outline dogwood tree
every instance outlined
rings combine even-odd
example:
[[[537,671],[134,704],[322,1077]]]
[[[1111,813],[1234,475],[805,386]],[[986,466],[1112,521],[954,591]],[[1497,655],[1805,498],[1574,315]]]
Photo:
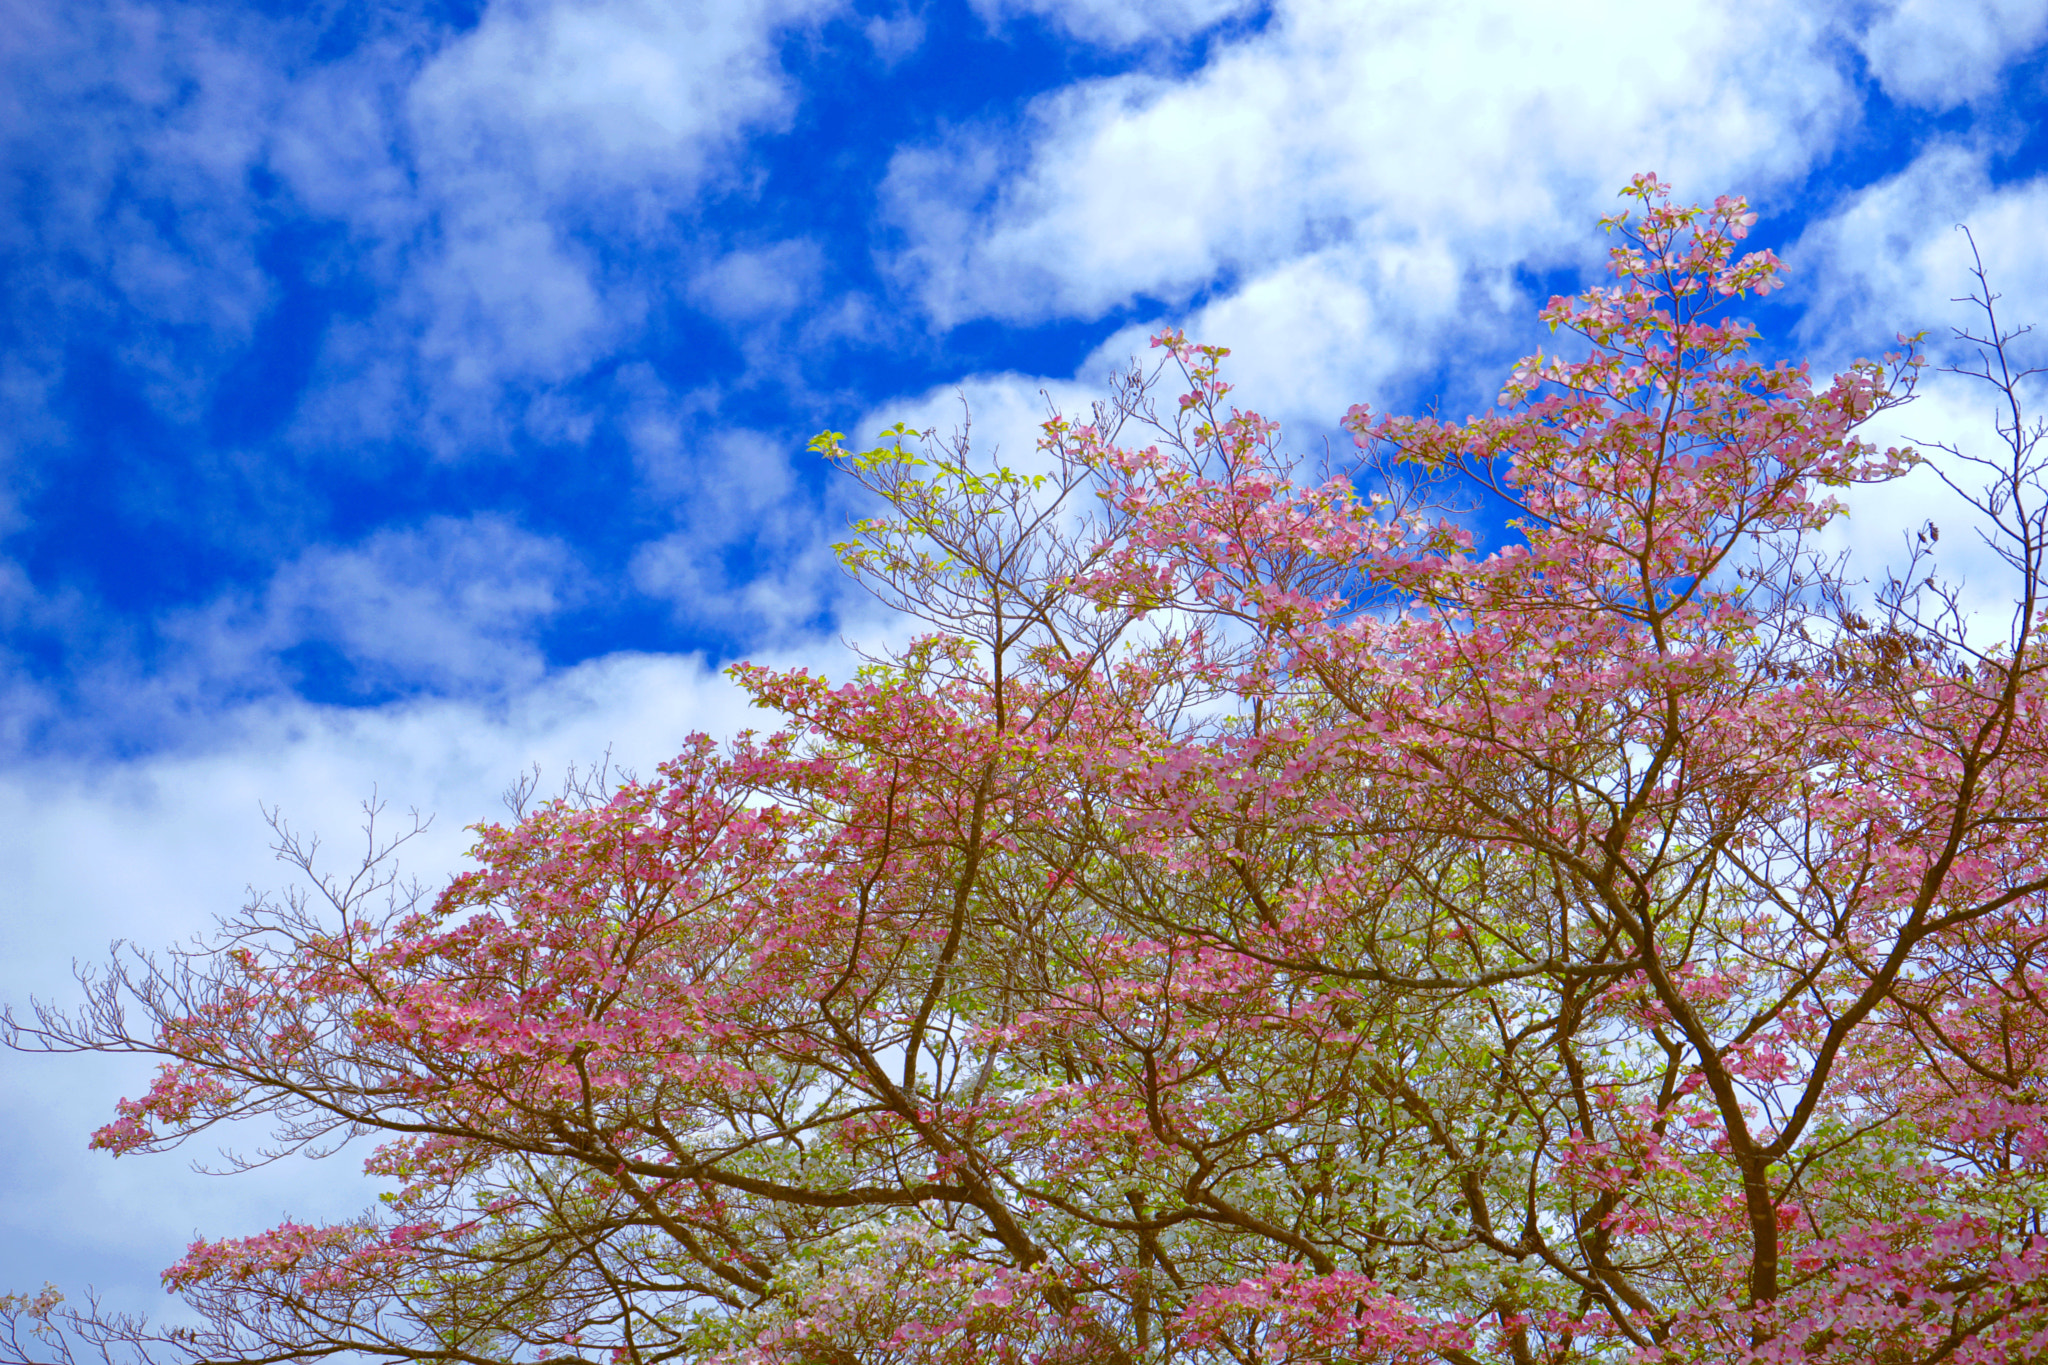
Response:
[[[1148,1362],[2011,1361],[2047,1355],[2048,755],[2037,609],[2048,542],[2041,460],[1987,289],[1981,373],[2005,404],[1999,460],[1940,454],[1934,468],[1972,499],[2009,578],[2011,617],[1974,620],[1929,572],[1934,527],[1868,592],[1814,549],[1846,486],[1898,477],[1923,457],[1859,441],[1857,426],[1906,397],[1920,361],[1910,350],[1817,384],[1803,367],[1760,363],[1731,305],[1778,283],[1776,258],[1738,248],[1753,217],[1739,198],[1685,208],[1643,176],[1614,220],[1613,282],[1543,312],[1569,345],[1516,367],[1494,412],[1459,423],[1349,412],[1358,459],[1314,469],[1286,457],[1275,424],[1232,403],[1220,350],[1161,335],[1162,368],[1127,378],[1094,413],[1045,424],[1043,474],[1013,471],[901,430],[865,454],[817,443],[883,507],[841,550],[851,571],[929,631],[839,684],[799,671],[733,670],[775,728],[691,744],[652,779],[574,793],[478,830],[473,867],[433,897],[392,897],[378,859],[322,897],[250,906],[208,948],[89,973],[85,1007],[18,1024],[16,1046],[147,1053],[162,1070],[93,1140],[118,1156],[172,1148],[226,1120],[267,1120],[282,1151],[364,1142],[391,1192],[360,1220],[197,1242],[164,1276],[199,1325],[168,1331],[45,1296],[9,1300],[10,1358],[496,1362]],[[1511,535],[1488,552],[1433,495],[1477,488],[1508,510]]]

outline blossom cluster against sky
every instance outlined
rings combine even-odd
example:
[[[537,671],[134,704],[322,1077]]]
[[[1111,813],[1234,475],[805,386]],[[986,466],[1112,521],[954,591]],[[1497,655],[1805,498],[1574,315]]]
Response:
[[[1831,365],[1958,322],[1970,223],[2015,321],[2048,320],[2048,4],[2041,0],[1581,3],[1409,0],[323,0],[0,0],[0,878],[0,997],[70,999],[66,964],[120,937],[165,944],[276,882],[259,802],[346,845],[364,796],[439,812],[415,868],[440,876],[511,777],[604,753],[646,771],[695,728],[724,734],[748,722],[718,667],[742,656],[845,671],[844,643],[883,629],[828,551],[856,502],[804,449],[813,431],[955,424],[965,397],[978,443],[1027,452],[1046,399],[1078,406],[1163,323],[1232,347],[1241,396],[1315,446],[1347,407],[1483,409],[1512,358],[1544,340],[1534,309],[1599,275],[1604,243],[1593,225],[1634,171],[1655,170],[1688,197],[1748,193],[1793,284],[1754,314],[1774,351]],[[89,1156],[83,1138],[141,1078],[116,1063],[1,1057],[0,1290],[97,1281],[120,1306],[150,1307],[155,1273],[190,1237],[346,1212],[364,1199],[349,1160],[209,1184],[168,1160]],[[1899,430],[1965,441],[1987,421],[1981,397],[1937,381]],[[1859,503],[1845,547],[1867,554],[1932,505],[1917,485]]]

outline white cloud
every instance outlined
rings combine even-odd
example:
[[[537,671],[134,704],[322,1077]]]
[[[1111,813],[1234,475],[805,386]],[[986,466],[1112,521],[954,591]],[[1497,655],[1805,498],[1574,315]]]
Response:
[[[577,193],[650,194],[658,208],[671,186],[689,187],[743,132],[782,124],[794,106],[796,92],[779,67],[774,37],[783,25],[837,7],[810,0],[751,0],[685,5],[628,0],[498,0],[476,29],[429,62],[410,92],[409,103],[421,164],[451,192],[474,180],[522,182],[552,201]]]
[[[695,627],[739,631],[748,638],[774,645],[816,629],[822,616],[839,605],[847,593],[836,558],[821,541],[739,535],[722,540],[715,529],[693,527],[672,533],[639,547],[629,565],[629,577],[638,590],[670,603],[678,620]]]
[[[1235,289],[1187,313],[1179,321],[1190,340],[1229,347],[1222,375],[1237,388],[1232,400],[1278,421],[1296,438],[1293,447],[1332,431],[1347,407],[1362,401],[1384,406],[1390,393],[1432,376],[1447,355],[1459,358],[1446,401],[1490,402],[1513,357],[1501,337],[1525,329],[1535,309],[1505,270],[1476,271],[1442,242],[1417,240],[1363,254],[1347,246],[1327,248],[1291,258],[1243,280]],[[1149,348],[1156,323],[1125,327],[1096,350],[1075,377],[1085,383],[1126,367],[1131,358],[1155,366],[1162,356]],[[1171,398],[1180,376],[1171,371],[1163,381]]]
[[[1943,109],[1972,101],[1995,89],[2006,64],[2035,47],[2048,31],[2048,0],[1900,0],[1883,6],[1864,34],[1861,44],[1873,75],[1894,100],[1926,108]]]
[[[443,693],[502,693],[539,679],[546,665],[534,637],[543,624],[588,591],[583,572],[571,551],[559,541],[527,533],[500,516],[485,514],[463,519],[433,517],[415,528],[382,530],[349,548],[318,546],[279,568],[260,594],[233,595],[167,620],[163,633],[185,651],[155,683],[154,691],[278,685],[290,671],[286,651],[307,643],[335,649],[354,675],[346,681],[371,691],[387,687]]]
[[[573,378],[636,335],[660,290],[660,272],[685,245],[674,236],[674,215],[687,210],[706,177],[719,173],[744,136],[785,125],[798,94],[779,64],[778,40],[785,27],[837,9],[837,0],[790,0],[681,6],[638,0],[499,0],[477,27],[429,60],[405,92],[402,135],[417,168],[420,229],[410,247],[396,298],[363,328],[386,343],[394,327],[415,337],[424,386],[413,396],[441,412],[448,447],[495,440],[502,385],[555,384]],[[650,259],[630,270],[607,269],[578,239],[594,223],[612,249],[628,242]],[[338,337],[326,376],[335,383],[350,369],[351,339]]]
[[[1796,338],[1822,375],[1896,347],[1896,334],[1923,331],[1929,361],[1915,402],[1881,416],[1861,434],[1881,445],[1917,445],[1934,464],[1887,484],[1849,490],[1844,497],[1852,515],[1829,528],[1827,546],[1850,553],[1852,573],[1874,583],[1901,557],[1906,539],[1931,519],[1942,531],[1935,562],[1941,573],[1961,586],[1981,628],[2002,633],[2012,595],[2011,573],[1978,537],[1982,517],[1936,477],[1935,463],[1972,488],[1977,478],[1959,461],[1932,448],[1939,441],[1978,458],[1998,454],[1993,389],[1941,369],[1974,360],[1976,348],[1955,339],[1954,328],[1985,333],[1984,314],[1963,300],[1974,290],[1970,239],[1956,225],[1967,224],[1981,254],[2004,329],[2048,325],[2048,267],[2038,249],[2041,222],[2048,221],[2048,176],[1994,186],[1988,173],[1989,150],[1979,144],[1938,141],[1901,171],[1850,196],[1807,230],[1786,253],[1796,301],[1805,307]],[[2015,342],[2015,358],[2041,363],[2048,355],[2039,331]],[[2022,391],[2032,412],[2048,412],[2048,387],[2037,379]]]
[[[365,93],[378,65],[366,63],[347,86],[306,97],[304,118],[337,110],[352,139],[378,138],[413,169],[407,193],[360,151],[336,154],[326,134],[307,135],[308,153],[289,162],[310,202],[331,203],[366,232],[388,239],[389,298],[373,316],[330,333],[318,378],[325,392],[308,404],[299,438],[320,445],[408,436],[449,454],[501,446],[534,415],[506,405],[510,392],[564,384],[629,345],[668,290],[662,277],[695,249],[674,228],[708,178],[727,173],[745,136],[785,126],[798,94],[780,66],[778,43],[787,29],[838,10],[840,0],[791,0],[682,6],[627,0],[499,0],[475,29],[438,51],[383,108]],[[594,228],[611,253],[629,245],[639,263],[621,268],[585,244]],[[739,305],[741,264],[712,302]],[[359,211],[347,202],[358,182],[370,187]]]
[[[418,350],[431,375],[466,393],[521,381],[559,382],[580,372],[632,327],[643,307],[630,287],[600,290],[588,252],[572,243],[564,231],[540,216],[491,215],[464,211],[445,224],[432,261],[422,269],[405,304],[419,326]]]
[[[1523,270],[1599,270],[1601,241],[1591,227],[1633,172],[1654,169],[1688,198],[1743,191],[1765,210],[1833,149],[1858,109],[1843,65],[1844,11],[1787,1],[1739,10],[1703,1],[1661,11],[1657,42],[1637,42],[1607,2],[1552,6],[1281,2],[1262,31],[1217,42],[1205,66],[1183,78],[1141,73],[1079,83],[1034,101],[1017,126],[970,126],[896,154],[884,205],[907,242],[892,264],[942,327],[984,317],[1029,323],[1130,309],[1143,318],[1112,336],[1078,372],[1084,382],[1133,353],[1167,320],[1235,352],[1227,367],[1242,400],[1313,439],[1354,401],[1485,406],[1506,363],[1536,341]],[[1972,14],[1898,9],[1865,36],[1882,44],[1884,24],[1921,23],[1932,51],[1972,39]],[[2005,31],[1981,56],[1994,72],[2035,39]],[[2031,199],[1999,209],[2017,224],[2040,212]],[[1842,288],[1829,304],[1838,322],[1857,292]]]
[[[869,17],[861,28],[877,58],[885,66],[893,66],[921,46],[927,33],[923,13],[899,6],[894,13]]]
[[[1094,402],[1107,396],[1110,374],[1128,367],[1114,359],[1097,364],[1092,360],[1072,379],[1055,380],[1012,372],[985,373],[880,403],[863,415],[845,435],[849,450],[866,450],[882,442],[881,433],[901,422],[915,432],[930,432],[943,448],[964,433],[976,465],[997,464],[1022,472],[1043,473],[1051,467],[1049,458],[1038,449],[1042,424],[1054,412],[1085,421]]]
[[[1967,225],[1977,244],[2008,324],[2048,323],[2048,263],[2038,248],[2042,223],[2048,220],[2048,175],[1994,186],[1987,171],[1989,148],[1947,141],[1932,145],[1898,173],[1851,195],[1825,218],[1812,224],[1787,254],[1794,285],[1806,306],[1798,336],[1808,347],[1834,346],[1832,363],[1886,349],[1896,333],[1928,330],[1931,353],[1938,357],[1949,354],[1949,329],[1969,319],[1952,300],[1970,291],[1970,241],[1956,225]]]
[[[1176,307],[1213,282],[1251,279],[1307,254],[1337,250],[1363,258],[1430,239],[1475,268],[1574,262],[1587,256],[1590,225],[1632,171],[1655,168],[1686,190],[1767,189],[1802,171],[1829,144],[1851,106],[1818,18],[1789,3],[1739,13],[1708,2],[1663,11],[1656,43],[1631,38],[1611,6],[1385,4],[1368,10],[1331,0],[1284,5],[1263,32],[1220,46],[1204,68],[1183,80],[1136,74],[1080,84],[1039,99],[1027,113],[1021,150],[1006,133],[986,128],[899,154],[887,188],[892,214],[911,240],[897,264],[942,325],[978,316],[1020,319],[1091,315],[1145,297]],[[1456,273],[1435,294],[1411,302],[1421,311],[1453,305]]]
[[[1952,376],[1935,375],[1909,406],[1881,416],[1858,434],[1880,446],[1913,446],[1928,463],[1891,482],[1851,488],[1840,495],[1850,512],[1824,530],[1818,545],[1827,554],[1846,553],[1849,578],[1867,600],[1893,571],[1903,571],[1910,541],[1929,522],[1940,532],[1928,567],[1957,594],[1975,644],[1989,645],[2007,638],[2013,604],[2021,598],[2023,583],[1984,538],[1990,524],[1976,508],[1937,475],[1939,470],[1973,493],[1983,486],[1987,471],[1970,465],[1965,458],[2010,459],[1996,432],[1996,394],[1986,386]],[[2035,383],[2027,395],[2033,414],[2048,410],[2048,385]]]
[[[15,348],[11,369],[32,371],[31,387],[52,385],[66,364],[63,342],[96,333],[117,312],[130,319],[108,351],[160,412],[180,422],[199,415],[220,367],[246,342],[273,295],[255,254],[260,208],[248,191],[247,176],[269,122],[277,85],[269,70],[278,48],[277,26],[255,16],[213,14],[197,7],[14,6],[0,16],[0,130],[0,183],[19,210],[0,220],[0,251],[10,257],[7,309],[25,343]]]
[[[418,230],[424,215],[416,176],[400,155],[405,137],[406,97],[423,61],[446,36],[421,27],[370,40],[361,50],[344,61],[300,67],[281,87],[265,142],[266,162],[311,214],[349,226],[354,235],[351,246],[368,254],[371,269],[386,273],[397,268],[396,249]]]
[[[410,17],[374,16],[360,48],[337,61],[316,59],[324,21],[306,13],[273,20],[213,7],[159,4],[27,8],[0,51],[0,114],[23,107],[0,154],[0,181],[38,206],[0,227],[0,243],[28,264],[12,276],[14,310],[35,316],[34,334],[62,333],[97,316],[121,316],[119,361],[162,415],[179,424],[200,421],[222,372],[243,354],[276,293],[256,254],[275,215],[262,181],[345,235],[300,257],[316,277],[342,263],[378,301],[331,326],[293,430],[299,444],[337,451],[407,439],[451,455],[507,446],[533,393],[566,384],[630,343],[699,248],[677,229],[709,179],[736,173],[746,137],[786,126],[800,93],[780,64],[788,32],[843,9],[843,0],[727,0],[682,6],[647,0],[495,0],[472,30],[454,35]],[[35,367],[26,388],[47,387],[66,359],[48,347],[15,355]]]
[[[679,621],[743,634],[771,646],[815,628],[821,616],[847,604],[848,587],[827,544],[844,520],[844,489],[829,485],[822,507],[798,489],[787,443],[742,428],[722,429],[691,441],[654,409],[641,413],[631,439],[648,486],[673,506],[678,529],[640,547],[629,564],[629,577],[637,590],[670,603]]]
[[[690,296],[715,315],[732,322],[752,323],[783,318],[815,296],[824,267],[824,255],[817,242],[807,239],[789,239],[764,247],[734,251],[706,265],[691,279]]]
[[[1037,16],[1078,40],[1111,48],[1126,48],[1153,41],[1185,39],[1229,19],[1246,15],[1258,9],[1257,0],[1149,0],[1141,5],[1124,0],[971,0],[974,9],[990,27],[1000,29],[1006,19],[1025,14]]]

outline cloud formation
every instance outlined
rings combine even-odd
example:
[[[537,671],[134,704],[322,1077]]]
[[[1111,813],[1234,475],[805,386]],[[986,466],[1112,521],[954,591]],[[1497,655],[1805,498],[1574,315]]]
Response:
[[[1996,89],[2006,67],[2038,46],[2048,29],[2048,4],[2040,0],[1897,0],[1874,8],[1875,14],[1858,43],[1874,77],[1893,100],[1927,109],[1941,109],[1980,99]]]
[[[1631,172],[1653,166],[1683,185],[1768,189],[1807,168],[1850,112],[1825,25],[1802,7],[1779,4],[1765,17],[1704,3],[1665,11],[1654,45],[1621,36],[1601,6],[1534,10],[1518,4],[1352,6],[1310,0],[1282,7],[1264,31],[1223,47],[1186,78],[1134,73],[1088,81],[1040,97],[1017,130],[986,124],[897,154],[884,196],[908,240],[897,265],[937,320],[1092,315],[1144,298],[1176,306],[1223,282],[1251,279],[1318,251],[1375,252],[1427,243],[1452,250],[1466,269],[1582,261],[1587,223]],[[1456,295],[1454,276],[1409,306],[1446,308]]]
[[[1064,35],[1086,43],[1117,49],[1132,48],[1152,42],[1185,40],[1226,21],[1248,17],[1259,9],[1258,0],[1154,0],[1145,4],[1133,4],[1118,0],[969,0],[976,14],[996,29],[1024,15],[1050,24]]]
[[[500,516],[485,514],[466,519],[433,518],[415,528],[381,530],[349,548],[318,546],[281,567],[261,592],[247,600],[225,599],[170,623],[166,633],[189,644],[226,675],[289,667],[290,654],[307,646],[322,646],[339,656],[346,671],[336,682],[345,690],[377,695],[394,688],[449,693],[516,691],[539,681],[545,667],[533,635],[590,589],[586,574],[563,542],[527,533]]]

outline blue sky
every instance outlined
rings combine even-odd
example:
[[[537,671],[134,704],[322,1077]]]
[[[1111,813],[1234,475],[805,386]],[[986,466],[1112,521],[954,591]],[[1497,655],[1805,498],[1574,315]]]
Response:
[[[1749,193],[1794,283],[1755,315],[1774,351],[1829,366],[1961,319],[1961,220],[1973,225],[2014,320],[2048,319],[2048,4],[2041,0],[1663,5],[1191,0],[451,0],[404,5],[0,0],[0,867],[0,995],[68,998],[65,964],[118,936],[167,943],[281,877],[266,857],[261,801],[344,843],[367,794],[439,813],[416,867],[440,876],[515,772],[613,753],[645,770],[697,728],[726,733],[747,720],[717,668],[742,656],[844,670],[844,645],[888,630],[838,572],[827,545],[858,505],[803,449],[813,431],[954,423],[964,393],[981,440],[1026,453],[1043,399],[1079,406],[1163,323],[1233,347],[1241,396],[1315,445],[1347,407],[1481,409],[1513,357],[1545,339],[1534,309],[1599,272],[1598,218],[1633,171],[1656,170],[1689,197]],[[175,1159],[111,1161],[82,1151],[134,1069],[0,1056],[10,1130],[0,1137],[0,1289],[94,1281],[138,1308],[188,1236],[351,1210],[363,1196],[341,1162],[230,1185],[187,1177]],[[1862,499],[1842,547],[1868,557],[1935,504],[1919,484]],[[1896,430],[1967,443],[1985,424],[1979,397],[1937,381]]]

